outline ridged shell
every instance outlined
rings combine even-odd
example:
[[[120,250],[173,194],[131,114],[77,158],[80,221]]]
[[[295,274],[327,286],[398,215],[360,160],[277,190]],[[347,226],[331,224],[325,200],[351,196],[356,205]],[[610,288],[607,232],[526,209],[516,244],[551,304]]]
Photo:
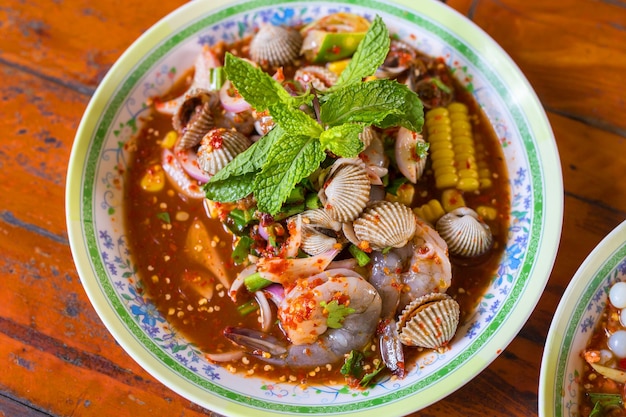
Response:
[[[294,80],[298,81],[305,89],[307,85],[310,85],[319,91],[324,91],[337,82],[338,78],[336,74],[325,67],[312,65],[303,67],[297,70],[294,76]]]
[[[267,64],[271,66],[281,66],[291,63],[298,57],[303,39],[301,33],[291,28],[289,28],[268,24],[262,26],[252,40],[250,44],[250,56],[253,61],[263,65]]]
[[[329,174],[329,176],[320,192],[320,198],[324,206],[324,208],[333,219],[339,222],[347,222],[356,219],[361,213],[368,203],[371,185],[368,174],[364,166],[363,162],[358,159],[351,159],[341,158],[334,163]]]
[[[488,252],[492,246],[493,242],[493,236],[489,227],[478,215],[475,211],[467,207],[460,207],[446,214],[439,219],[436,224],[436,229],[440,235],[447,243],[450,254],[465,257],[474,257],[482,255]]]
[[[301,221],[301,249],[306,253],[313,256],[323,253],[335,248],[339,245],[343,246],[343,242],[339,242],[339,232],[341,228],[341,224],[330,217],[330,215],[323,209],[315,209],[313,210],[308,210],[298,215]]]
[[[358,242],[367,241],[373,250],[380,250],[390,247],[400,248],[406,245],[410,239],[412,239],[416,231],[416,221],[415,216],[411,209],[405,205],[397,202],[383,201],[375,202],[367,206],[365,210],[352,224],[354,235]]]
[[[370,146],[370,145],[374,140],[379,139],[379,136],[377,132],[374,127],[370,126],[366,126],[363,130],[359,135],[359,139],[363,142],[364,146],[364,150],[365,149]]]
[[[455,334],[459,323],[460,311],[459,304],[447,294],[441,293],[431,293],[417,299],[405,307],[398,320],[399,338],[404,345],[435,349],[440,349],[445,347]]]
[[[214,121],[211,107],[216,100],[209,91],[197,89],[189,93],[185,100],[173,116],[172,121],[173,128],[179,133],[179,139],[176,145],[177,149],[187,149],[196,146],[207,132],[212,129],[214,125]]]
[[[220,128],[216,128],[211,130],[203,137],[198,150],[198,163],[201,168],[210,175],[214,175],[240,153],[244,151],[251,145],[251,141],[245,136],[237,131]]]

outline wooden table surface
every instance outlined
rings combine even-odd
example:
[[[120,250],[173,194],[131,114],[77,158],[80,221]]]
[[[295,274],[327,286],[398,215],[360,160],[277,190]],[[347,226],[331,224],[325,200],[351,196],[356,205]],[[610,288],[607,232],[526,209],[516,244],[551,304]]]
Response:
[[[212,414],[169,390],[138,366],[113,339],[95,313],[83,289],[72,260],[66,231],[64,199],[67,164],[76,130],[87,102],[105,73],[132,41],[161,17],[182,4],[183,0],[142,1],[138,0],[69,0],[55,1],[3,0],[0,6],[0,266],[0,416],[196,416]],[[559,252],[548,285],[529,321],[505,351],[476,378],[450,396],[413,415],[418,416],[535,416],[538,412],[538,380],[543,347],[552,316],[569,281],[585,257],[603,237],[626,217],[626,0],[448,0],[448,5],[471,19],[496,40],[521,68],[538,94],[552,124],[561,157],[565,192],[563,232]]]

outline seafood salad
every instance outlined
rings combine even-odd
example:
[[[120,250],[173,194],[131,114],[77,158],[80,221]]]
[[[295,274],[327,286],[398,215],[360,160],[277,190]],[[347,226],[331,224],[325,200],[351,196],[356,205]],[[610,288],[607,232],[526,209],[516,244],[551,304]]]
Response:
[[[626,416],[626,410],[624,401],[626,382],[626,282],[619,281],[611,286],[606,307],[582,355],[586,363],[581,380],[582,395],[579,412],[582,417]]]
[[[131,252],[146,293],[170,324],[200,348],[210,361],[219,362],[231,371],[302,383],[313,380],[344,381],[354,387],[365,387],[383,377],[404,378],[422,352],[448,349],[462,320],[474,307],[496,268],[507,228],[510,197],[503,159],[491,127],[475,101],[442,59],[425,55],[409,43],[393,37],[380,17],[368,20],[356,14],[336,13],[300,27],[261,25],[252,36],[230,44],[221,43],[204,47],[190,70],[168,94],[151,99],[152,114],[132,144],[133,157],[125,179],[125,218]]]

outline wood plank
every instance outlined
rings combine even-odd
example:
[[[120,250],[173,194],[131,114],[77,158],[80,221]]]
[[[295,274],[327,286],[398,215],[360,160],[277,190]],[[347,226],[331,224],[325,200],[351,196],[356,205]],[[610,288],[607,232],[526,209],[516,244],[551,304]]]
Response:
[[[59,85],[0,63],[0,76],[3,81],[0,86],[0,130],[12,140],[4,140],[0,154],[0,195],[4,196],[0,214],[5,221],[31,225],[58,239],[66,240],[64,199],[66,172],[74,136],[81,116],[88,101],[88,97]],[[16,190],[23,190],[18,199],[14,194]]]
[[[478,0],[473,15],[473,20],[498,42],[511,56],[528,78],[542,102],[549,110],[620,134],[624,136],[626,132],[626,103],[623,98],[623,77],[626,58],[626,5],[622,2],[604,0],[587,1],[565,0],[557,2],[543,1],[529,2],[525,0]]]
[[[207,411],[190,402],[179,397],[154,380],[137,383],[138,378],[129,373],[127,377],[122,378],[118,375],[105,375],[83,366],[79,363],[73,363],[47,350],[41,350],[21,341],[8,337],[0,330],[0,357],[4,363],[3,374],[11,378],[3,377],[0,383],[0,389],[21,403],[27,405],[33,404],[32,408],[48,415],[68,416],[72,415],[91,416],[179,415],[192,416],[207,415]]]
[[[0,26],[0,60],[28,71],[37,73],[61,83],[88,93],[97,85],[114,62],[137,37],[161,18],[185,2],[181,0],[167,0],[150,3],[148,8],[143,2],[127,2],[120,0],[114,0],[94,5],[90,0],[70,0],[62,2],[39,2],[32,7],[26,7],[21,0],[6,0],[0,8],[0,21],[5,23]]]

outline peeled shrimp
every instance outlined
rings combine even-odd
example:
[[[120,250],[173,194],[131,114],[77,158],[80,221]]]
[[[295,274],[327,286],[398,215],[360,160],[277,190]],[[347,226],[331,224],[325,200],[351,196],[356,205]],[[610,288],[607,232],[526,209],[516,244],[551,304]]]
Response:
[[[254,330],[237,328],[227,328],[224,333],[226,337],[238,344],[243,346],[262,359],[272,364],[296,367],[321,366],[337,362],[351,351],[364,348],[373,337],[380,318],[381,308],[381,299],[374,287],[353,270],[337,269],[327,271],[300,281],[297,285],[287,291],[284,299],[278,307],[278,315],[283,329],[291,341],[289,345],[268,334]],[[323,302],[330,303],[334,300],[353,311],[343,317],[340,328],[330,328],[327,324],[327,314],[321,304]]]

